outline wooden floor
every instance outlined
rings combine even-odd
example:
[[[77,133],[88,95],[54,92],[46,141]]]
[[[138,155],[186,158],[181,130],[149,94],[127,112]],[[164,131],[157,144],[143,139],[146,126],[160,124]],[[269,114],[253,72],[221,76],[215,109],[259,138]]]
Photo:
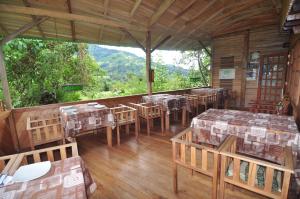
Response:
[[[90,135],[84,136],[78,139],[79,153],[84,160],[98,186],[97,191],[94,193],[93,198],[117,199],[138,198],[182,198],[186,199],[191,198],[196,198],[211,199],[211,182],[210,178],[200,174],[191,175],[190,171],[183,168],[179,168],[179,192],[177,195],[173,193],[172,182],[172,163],[171,158],[172,156],[171,143],[168,139],[175,134],[171,133],[163,137],[158,133],[149,137],[143,129],[137,142],[133,134],[129,135],[122,133],[121,146],[116,145],[112,148],[107,147],[104,135]],[[264,198],[250,192],[234,188],[226,191],[226,198],[246,199],[247,198]],[[170,128],[175,133],[180,132],[183,128],[175,125]]]

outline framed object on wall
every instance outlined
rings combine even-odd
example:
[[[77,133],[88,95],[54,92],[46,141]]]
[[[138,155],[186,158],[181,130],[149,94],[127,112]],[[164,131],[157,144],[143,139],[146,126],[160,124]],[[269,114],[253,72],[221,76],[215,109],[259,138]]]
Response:
[[[225,69],[220,69],[219,72],[219,79],[235,79],[235,69],[233,68],[227,68]]]

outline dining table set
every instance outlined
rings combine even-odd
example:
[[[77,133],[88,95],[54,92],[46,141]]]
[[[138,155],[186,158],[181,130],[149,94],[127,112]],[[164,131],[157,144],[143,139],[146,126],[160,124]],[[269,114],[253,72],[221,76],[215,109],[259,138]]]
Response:
[[[156,94],[154,95],[142,96],[142,101],[146,103],[151,103],[155,105],[160,105],[162,108],[164,113],[166,130],[170,130],[170,115],[173,111],[174,113],[175,119],[177,115],[178,110],[182,112],[182,125],[186,125],[186,120],[187,112],[190,112],[191,110],[189,102],[186,96],[181,95],[161,94]]]
[[[191,128],[193,128],[193,142],[198,143],[203,143],[205,139],[205,143],[209,143],[213,146],[219,146],[226,138],[226,137],[231,135],[237,137],[236,142],[236,147],[237,153],[251,158],[255,158],[280,165],[284,163],[284,153],[285,147],[290,147],[293,155],[293,164],[295,179],[298,187],[300,187],[300,134],[296,123],[294,117],[290,116],[261,113],[255,113],[244,111],[220,109],[210,109],[194,118],[191,123]]]
[[[7,161],[6,167],[2,170],[6,172],[4,175],[3,171],[0,176],[0,198],[7,199],[12,199],[17,198],[21,199],[58,198],[69,198],[84,199],[88,198],[93,194],[97,187],[97,186],[85,164],[81,157],[78,155],[76,142],[69,144],[32,151],[7,156],[8,159],[1,157],[0,162],[5,159],[4,163]],[[61,159],[54,159],[54,152],[60,150],[61,155]],[[70,146],[73,153],[71,157],[67,157],[67,151]],[[31,156],[34,161],[30,160]]]
[[[90,103],[80,104],[68,106],[63,106],[59,108],[60,116],[65,138],[72,140],[78,136],[83,135],[92,131],[102,128],[106,128],[108,146],[112,146],[112,130],[115,126],[115,120],[113,115],[108,107],[104,105],[100,104],[96,102],[92,102]]]

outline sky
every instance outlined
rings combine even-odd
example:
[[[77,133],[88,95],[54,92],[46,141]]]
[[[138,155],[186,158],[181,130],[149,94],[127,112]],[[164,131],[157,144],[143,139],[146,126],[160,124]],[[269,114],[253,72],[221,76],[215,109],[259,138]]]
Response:
[[[156,62],[159,60],[165,64],[170,64],[182,67],[187,69],[189,68],[184,65],[181,65],[178,63],[182,56],[180,51],[175,51],[159,50],[155,50],[152,54],[152,61]],[[111,49],[119,50],[129,52],[134,54],[140,57],[144,57],[145,59],[145,53],[142,49],[138,48],[126,47],[119,47],[111,46],[101,45],[101,47]]]

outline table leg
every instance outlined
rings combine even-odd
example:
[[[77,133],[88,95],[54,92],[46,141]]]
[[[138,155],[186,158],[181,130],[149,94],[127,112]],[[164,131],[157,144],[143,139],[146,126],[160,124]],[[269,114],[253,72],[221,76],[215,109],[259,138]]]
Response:
[[[186,122],[186,116],[187,112],[186,107],[183,107],[182,112],[182,126],[185,126]]]
[[[165,114],[165,120],[166,124],[165,127],[167,131],[170,129],[170,113],[169,115],[166,111]]]
[[[109,147],[112,147],[112,129],[109,125],[106,129],[107,131],[107,143]]]

